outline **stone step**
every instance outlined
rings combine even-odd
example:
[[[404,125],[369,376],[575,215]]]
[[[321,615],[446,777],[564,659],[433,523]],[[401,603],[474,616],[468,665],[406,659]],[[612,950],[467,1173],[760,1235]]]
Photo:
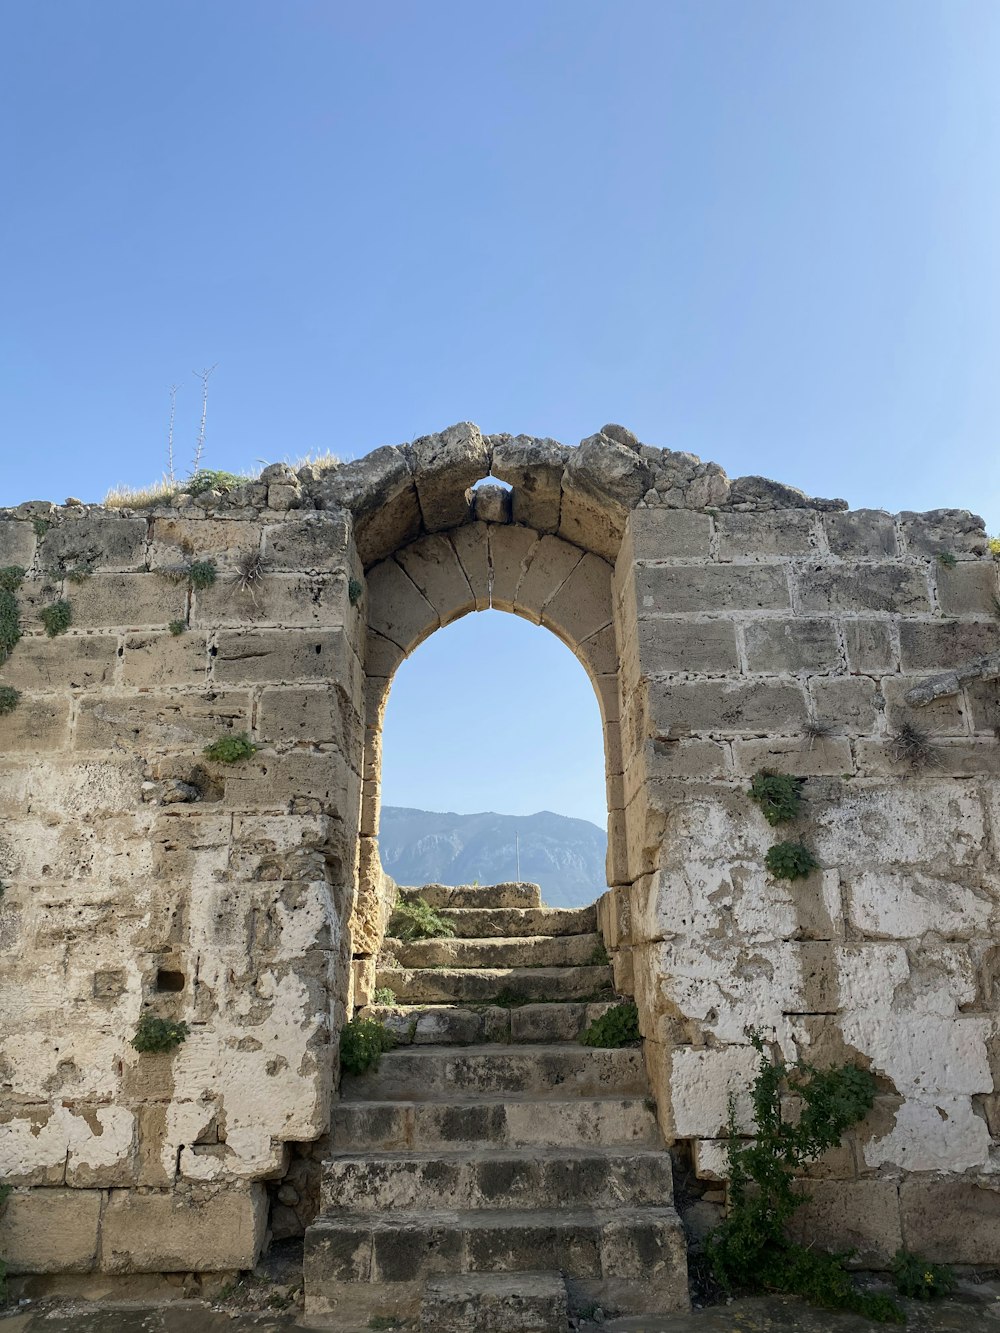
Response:
[[[612,1210],[574,1209],[526,1211],[437,1211],[420,1213],[364,1214],[319,1218],[307,1229],[304,1248],[305,1316],[324,1318],[323,1326],[355,1333],[376,1318],[416,1319],[426,1280],[443,1275],[556,1271],[564,1273],[572,1307],[596,1304],[628,1314],[689,1309],[685,1237],[673,1207],[645,1208],[623,1207]]]
[[[557,936],[593,933],[597,930],[596,906],[579,908],[498,908],[478,907],[442,909],[440,914],[449,921],[457,937],[464,938],[520,937],[536,935]]]
[[[589,1003],[575,1002],[529,1004],[510,1008],[487,1005],[474,1008],[458,1005],[370,1005],[360,1011],[363,1017],[375,1017],[391,1031],[398,1045],[458,1044],[463,1045],[499,1042],[524,1043],[574,1041],[616,1001],[612,1000]]]
[[[638,1048],[603,1049],[564,1044],[540,1044],[535,1046],[407,1047],[384,1053],[377,1068],[358,1075],[345,1075],[340,1086],[343,1100],[362,1101],[384,1100],[423,1101],[434,1100],[469,1101],[491,1093],[541,1093],[558,1099],[612,1095],[647,1095],[648,1089],[642,1053]]]
[[[337,1152],[420,1151],[496,1148],[580,1146],[662,1148],[663,1144],[652,1099],[636,1096],[576,1097],[569,1099],[519,1098],[506,1094],[465,1102],[397,1101],[339,1102],[332,1110],[331,1146]]]
[[[552,937],[543,936],[468,938],[440,938],[419,940],[408,943],[387,939],[385,947],[395,966],[408,969],[441,968],[463,969],[498,968],[555,968],[573,966],[606,965],[608,960],[601,937],[595,933]]]
[[[566,1333],[569,1327],[568,1295],[565,1280],[560,1272],[549,1273],[489,1274],[468,1274],[429,1280],[425,1287],[420,1308],[420,1327],[428,1333],[491,1333]]]
[[[537,884],[526,882],[505,882],[491,885],[472,885],[450,886],[436,883],[412,887],[400,887],[400,895],[406,902],[420,897],[430,906],[437,908],[542,908],[541,890]]]
[[[344,1154],[327,1158],[322,1168],[321,1207],[323,1215],[450,1210],[523,1210],[550,1206],[556,1200],[561,1208],[585,1207],[609,1210],[627,1204],[631,1207],[657,1206],[673,1203],[671,1158],[666,1149],[571,1149],[563,1148],[481,1149],[459,1152]]]
[[[610,999],[613,992],[613,973],[608,965],[550,968],[432,968],[416,969],[387,967],[377,970],[375,986],[391,988],[400,1003],[441,1003],[504,1004],[546,1001]]]

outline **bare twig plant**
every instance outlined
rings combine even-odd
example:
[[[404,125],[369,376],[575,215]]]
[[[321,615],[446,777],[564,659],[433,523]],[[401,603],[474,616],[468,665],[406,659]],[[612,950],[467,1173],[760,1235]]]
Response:
[[[833,731],[832,724],[826,721],[817,719],[807,719],[803,726],[803,731],[809,738],[809,749],[813,748],[817,741],[822,741],[830,737]]]
[[[238,592],[248,594],[256,604],[270,561],[261,551],[252,548],[242,552],[238,557],[236,563],[236,570],[231,583]]]
[[[202,392],[202,408],[198,436],[191,471],[193,477],[199,470],[204,448],[207,415],[208,385],[209,378],[216,368],[217,363],[210,367],[192,373],[201,380]]]
[[[176,408],[176,398],[179,386],[175,384],[170,387],[170,406],[168,426],[167,455],[167,477],[171,486],[176,485],[174,457],[174,432]]]
[[[941,759],[928,732],[923,731],[907,721],[889,739],[892,756],[896,762],[907,763],[912,770],[918,771],[928,767],[940,767]]]

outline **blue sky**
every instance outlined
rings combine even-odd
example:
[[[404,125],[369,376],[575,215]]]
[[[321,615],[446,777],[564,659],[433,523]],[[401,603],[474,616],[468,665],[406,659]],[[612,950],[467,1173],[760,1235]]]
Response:
[[[488,431],[524,431],[574,442],[613,419],[651,443],[694,451],[736,474],[758,472],[858,504],[898,508],[975,507],[1000,529],[1000,78],[1000,8],[994,0],[601,0],[424,0],[340,4],[325,0],[79,0],[71,5],[9,0],[0,8],[0,155],[5,201],[0,217],[0,504],[36,497],[97,499],[115,482],[145,483],[163,471],[169,385],[179,383],[177,434],[183,464],[197,431],[197,368],[213,364],[205,463],[233,469],[326,447],[348,458],[468,418]],[[537,792],[530,807],[566,808]]]

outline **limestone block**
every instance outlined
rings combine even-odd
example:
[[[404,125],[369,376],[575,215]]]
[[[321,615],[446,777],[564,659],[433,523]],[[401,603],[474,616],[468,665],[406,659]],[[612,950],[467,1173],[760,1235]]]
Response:
[[[267,1212],[267,1197],[263,1185],[255,1184],[243,1189],[202,1190],[188,1194],[165,1192],[113,1190],[109,1196],[101,1227],[100,1270],[111,1273],[219,1271],[253,1268],[263,1244]]]
[[[90,820],[105,815],[134,813],[141,803],[141,785],[145,777],[143,761],[135,755],[124,758],[108,758],[83,760],[76,757],[66,761],[49,761],[44,766],[34,765],[31,777],[31,798],[33,812],[69,818]]]
[[[907,1248],[934,1261],[994,1266],[1000,1261],[1000,1189],[994,1179],[969,1180],[914,1177],[902,1181],[899,1187],[902,1232]]]
[[[492,455],[491,474],[512,486],[511,504],[513,521],[542,533],[553,533],[558,530],[561,500],[562,475],[570,450],[552,439],[538,439],[528,436],[495,435],[488,437]]]
[[[0,521],[0,567],[15,565],[26,569],[31,566],[34,558],[36,543],[35,533],[30,522],[5,519]]]
[[[669,1082],[669,1093],[674,1135],[678,1137],[716,1138],[724,1136],[728,1122],[730,1097],[735,1099],[736,1123],[744,1131],[752,1130],[754,1122],[749,1092],[759,1065],[759,1057],[753,1047],[742,1045],[714,1049],[676,1048],[672,1057]]]
[[[905,511],[900,513],[899,518],[908,551],[913,554],[936,557],[944,551],[955,555],[982,556],[988,551],[983,519],[967,510],[940,509],[920,513]]]
[[[580,445],[569,453],[563,480],[564,493],[578,491],[590,496],[619,513],[623,522],[629,511],[635,507],[651,487],[653,479],[651,467],[635,450],[615,441],[601,432],[582,441]]]
[[[211,661],[207,639],[204,633],[193,632],[175,635],[167,631],[152,631],[125,635],[122,669],[122,685],[143,689],[161,687],[168,682],[172,686],[206,684]]]
[[[710,515],[685,509],[641,508],[631,510],[627,520],[625,534],[617,561],[619,568],[628,569],[633,563],[662,561],[670,559],[705,560],[709,558],[712,536],[712,520]]]
[[[553,629],[565,642],[579,644],[611,626],[612,616],[611,587],[612,567],[605,561],[587,552],[573,569],[556,593],[542,605],[541,623]],[[544,538],[540,544],[535,560],[541,555],[546,540],[556,540]],[[525,582],[531,584],[532,569],[530,565]]]
[[[993,899],[953,879],[929,876],[917,870],[898,872],[887,869],[880,871],[862,871],[850,879],[847,889],[848,915],[853,927],[864,937],[878,939],[919,939],[932,931],[946,938],[965,940],[988,934],[995,905]]]
[[[934,569],[938,600],[942,611],[947,615],[995,615],[994,609],[1000,589],[998,585],[998,564],[991,558],[983,561],[961,562],[952,567],[937,562]]]
[[[710,779],[725,776],[729,769],[729,748],[721,743],[709,740],[651,740],[644,742],[627,767],[625,789],[627,803],[631,801],[646,783],[659,783],[669,779],[686,778]]]
[[[39,544],[39,558],[42,566],[63,569],[75,567],[133,569],[144,565],[148,522],[143,518],[126,518],[97,510],[74,517],[65,514],[61,522],[51,525]]]
[[[635,603],[639,615],[659,613],[718,613],[723,611],[790,610],[786,566],[732,566],[704,567],[639,565],[635,573]]]
[[[336,812],[343,819],[353,821],[357,819],[360,806],[360,779],[340,754],[294,751],[280,755],[261,753],[239,764],[225,766],[224,781],[225,785],[224,808],[238,811],[252,809],[284,811],[295,801],[300,813]]]
[[[490,574],[488,528],[485,524],[479,522],[466,524],[450,530],[448,536],[473,594],[475,609],[479,611],[487,609],[490,605]]]
[[[864,619],[860,620],[846,620],[842,622],[849,669],[853,672],[877,675],[897,668],[897,656],[890,624],[884,620]]]
[[[806,777],[826,775],[835,776],[853,772],[854,764],[850,741],[846,737],[826,736],[817,738],[761,740],[755,739],[737,739],[732,742],[733,766],[738,773],[750,776],[762,768],[793,775]]]
[[[722,513],[717,516],[715,524],[718,535],[718,558],[723,561],[758,559],[768,560],[775,557],[808,554],[815,550],[818,543],[817,533],[818,517],[808,510],[794,509],[755,513]]]
[[[931,611],[931,606],[926,574],[923,569],[896,564],[873,564],[854,566],[835,565],[820,567],[808,564],[796,570],[793,578],[797,606],[805,613],[865,612],[909,614]]]
[[[732,620],[662,617],[651,617],[638,620],[634,637],[631,641],[639,657],[632,673],[635,679],[685,672],[694,672],[718,675],[739,672],[739,657],[735,624]]]
[[[400,546],[414,539],[421,531],[421,515],[412,473],[405,453],[391,446],[385,446],[324,473],[314,486],[318,509],[325,510],[341,508],[350,510],[354,518],[354,533],[358,554],[365,567],[384,558]]]
[[[366,636],[364,650],[364,660],[365,670],[369,678],[391,680],[399,666],[408,655],[406,651],[394,642],[369,628]]]
[[[475,483],[490,474],[490,456],[478,427],[468,421],[450,427],[441,433],[422,437],[414,441],[411,447],[412,468],[424,527],[431,533],[459,525],[470,519],[470,505],[465,492]]]
[[[965,695],[971,715],[971,723],[974,731],[990,733],[994,736],[1000,736],[997,729],[1000,725],[1000,688],[994,680],[975,681],[966,687]],[[965,710],[962,706],[962,696],[953,696],[948,699],[936,700],[930,705],[919,710],[919,715],[923,717],[929,714],[934,718],[939,707],[950,707],[947,717],[951,718],[955,715],[951,710],[958,711],[964,714]]]
[[[118,635],[94,635],[66,634],[53,639],[47,637],[23,636],[12,655],[0,666],[0,684],[35,692],[92,689],[113,682],[118,656]]]
[[[898,547],[894,518],[882,510],[860,509],[834,513],[825,513],[822,518],[830,550],[836,555],[849,559],[862,560],[877,560],[898,555]]]
[[[914,671],[953,668],[977,658],[996,653],[1000,648],[1000,626],[995,620],[956,622],[902,622],[899,629],[902,671]]]
[[[440,625],[438,613],[422,594],[399,563],[393,559],[381,562],[370,569],[368,576],[369,614],[369,628],[395,644],[407,654]]]
[[[156,516],[152,521],[152,536],[149,549],[149,568],[155,571],[183,571],[186,565],[194,561],[213,560],[223,577],[233,574],[239,557],[245,552],[259,551],[262,523],[228,518],[188,517],[172,516]]]
[[[79,750],[123,750],[157,748],[200,748],[223,735],[248,731],[250,726],[250,695],[242,690],[199,693],[126,695],[106,692],[99,698],[81,700],[73,746]]]
[[[0,715],[0,753],[27,752],[49,752],[65,749],[69,741],[69,702],[62,698],[24,695],[14,711]],[[2,683],[8,683],[5,676]]]
[[[343,697],[335,686],[320,685],[310,688],[287,686],[267,687],[261,692],[257,725],[260,734],[270,745],[291,742],[312,745],[333,743],[347,756],[360,747],[360,722],[356,717],[352,728]]]
[[[880,683],[881,692],[885,700],[886,721],[891,733],[908,724],[933,735],[950,735],[966,736],[968,732],[964,694],[960,692],[938,698],[918,708],[907,704],[905,695],[925,678],[919,675],[907,676],[892,675],[883,678]],[[996,686],[991,683],[986,689],[987,697],[997,696]],[[972,711],[974,718],[976,711],[974,703]]]
[[[902,867],[917,866],[928,873],[947,873],[952,867],[972,865],[981,854],[986,833],[982,808],[974,793],[945,781],[928,781],[919,787],[890,783],[855,788],[846,783],[838,800],[811,808],[814,816],[813,846],[816,854],[825,864],[872,870],[876,855],[878,865]]]
[[[619,657],[614,626],[609,624],[583,640],[577,641],[571,640],[569,644],[577,657],[584,665],[591,677],[612,675],[617,672],[619,667]]]
[[[191,624],[210,628],[218,626],[275,625],[290,627],[335,627],[345,625],[351,618],[348,597],[348,578],[347,573],[304,575],[268,572],[254,589],[242,592],[231,579],[220,578],[211,587],[194,593]]]
[[[515,525],[506,526],[490,525],[488,529],[489,557],[492,580],[491,605],[497,609],[514,612],[518,586],[532,559],[532,554],[539,542],[537,533],[531,529]]]
[[[541,623],[543,609],[553,598],[584,558],[584,552],[556,536],[546,535],[532,548],[529,560],[518,585],[513,608],[516,613],[536,623]]]
[[[231,684],[270,682],[277,683],[318,680],[353,680],[358,668],[356,652],[346,630],[339,628],[330,630],[255,630],[223,631],[218,636],[213,657],[213,676],[216,682]]]
[[[512,515],[511,491],[505,487],[493,484],[476,487],[472,495],[473,509],[475,520],[483,522],[510,523]]]
[[[794,672],[803,671],[826,672],[840,670],[844,667],[834,620],[799,617],[786,619],[752,619],[745,622],[744,631],[748,670],[752,672]]]
[[[70,587],[66,595],[72,606],[74,628],[95,627],[137,628],[156,625],[166,627],[171,621],[184,619],[187,606],[187,585],[154,573],[99,573],[81,583]]]
[[[668,683],[657,680],[647,684],[650,734],[659,739],[679,738],[694,732],[708,732],[728,734],[769,732],[778,733],[801,732],[806,717],[805,698],[800,686],[790,682],[771,682],[691,681]]]
[[[829,677],[810,680],[809,689],[814,701],[816,716],[831,725],[836,734],[857,735],[869,734],[875,730],[877,716],[875,683],[867,677]]]
[[[584,491],[566,483],[565,472],[560,511],[558,536],[613,563],[616,559],[620,550],[627,510],[617,508],[604,499],[595,497]]]
[[[891,1180],[810,1180],[806,1191],[811,1198],[793,1214],[789,1229],[792,1239],[800,1244],[821,1246],[825,1249],[840,1251],[853,1250],[852,1265],[864,1268],[887,1268],[903,1242],[897,1182]]]
[[[437,614],[440,625],[444,626],[475,608],[475,597],[455,550],[447,535],[432,532],[397,552],[394,558]]]
[[[353,542],[350,524],[346,512],[335,510],[314,513],[305,518],[296,518],[268,525],[265,530],[263,550],[271,568],[277,571],[319,572],[338,570],[350,567]]]
[[[11,1274],[85,1272],[93,1268],[97,1251],[102,1195],[98,1190],[40,1189],[13,1192],[0,1212],[0,1250]]]

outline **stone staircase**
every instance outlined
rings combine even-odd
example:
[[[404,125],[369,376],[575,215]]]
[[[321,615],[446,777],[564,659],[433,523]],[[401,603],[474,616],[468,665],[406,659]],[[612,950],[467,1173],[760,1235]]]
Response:
[[[662,1145],[640,1049],[597,1049],[579,1045],[578,1037],[613,1001],[612,975],[596,927],[596,909],[543,908],[538,885],[521,884],[403,889],[403,897],[421,897],[450,921],[456,937],[407,943],[388,940],[375,985],[393,989],[397,1003],[363,1010],[385,1022],[399,1042],[374,1071],[344,1078],[330,1133],[334,1153],[324,1165],[321,1210],[305,1240],[306,1315],[313,1325],[358,1333],[369,1328],[411,1328],[433,1333],[567,1333],[570,1318],[595,1307],[634,1315],[688,1308],[685,1241],[673,1203],[670,1155]]]

